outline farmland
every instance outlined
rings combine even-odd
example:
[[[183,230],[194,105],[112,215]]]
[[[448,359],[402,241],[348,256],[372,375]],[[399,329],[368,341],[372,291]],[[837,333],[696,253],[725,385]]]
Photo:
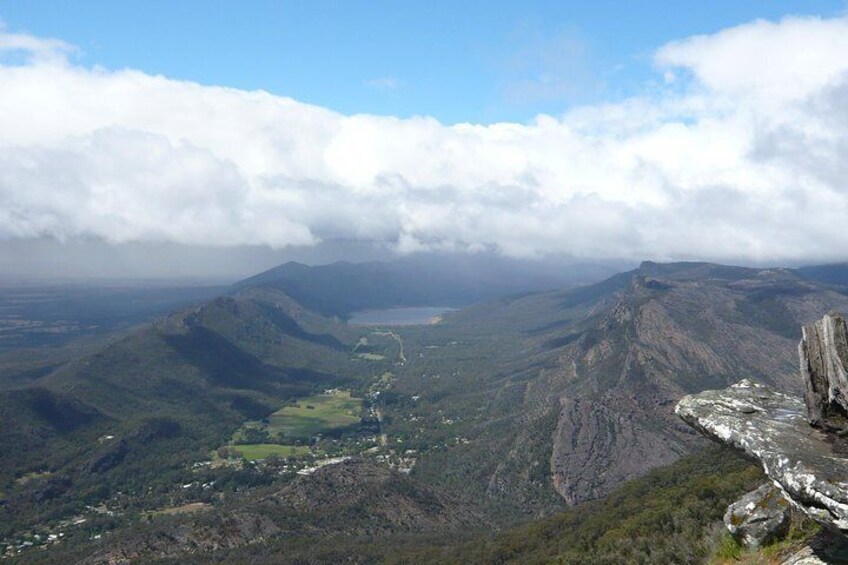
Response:
[[[281,457],[297,457],[309,455],[311,450],[306,446],[281,445],[275,444],[254,444],[250,445],[239,445],[232,448],[246,459],[252,461],[263,460],[273,455]]]
[[[227,458],[237,457],[255,461],[265,459],[272,454],[281,457],[304,457],[313,453],[305,443],[312,443],[315,436],[332,436],[336,431],[359,429],[364,411],[362,399],[352,397],[350,391],[332,389],[322,393],[300,398],[293,403],[278,410],[262,421],[252,421],[244,423],[233,435],[230,445],[224,446]]]
[[[349,391],[334,391],[327,393],[314,395],[300,399],[293,404],[285,407],[272,414],[268,419],[267,432],[286,438],[296,438],[305,439],[321,433],[358,424],[361,420],[362,414],[362,399],[352,398]]]

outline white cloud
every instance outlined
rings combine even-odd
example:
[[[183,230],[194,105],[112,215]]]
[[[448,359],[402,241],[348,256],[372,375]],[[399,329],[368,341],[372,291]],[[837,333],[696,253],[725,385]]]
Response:
[[[815,17],[788,17],[778,23],[760,20],[749,24],[724,30],[714,35],[697,36],[666,45],[658,51],[656,58],[659,65],[689,68],[704,86],[715,92],[746,96],[755,96],[783,101],[802,98],[839,80],[848,68],[848,37],[845,18],[827,20]]]
[[[368,115],[346,115],[263,92],[206,86],[128,70],[89,69],[66,59],[73,48],[60,41],[0,31],[0,238],[93,237],[115,242],[150,241],[221,245],[260,244],[282,247],[338,238],[383,242],[401,251],[428,249],[475,250],[493,248],[510,255],[571,254],[578,257],[743,260],[845,259],[848,248],[848,186],[848,23],[846,19],[787,18],[779,22],[757,22],[665,45],[656,52],[657,71],[669,89],[614,104],[582,107],[560,117],[540,116],[530,124],[444,125],[426,116],[407,119]],[[28,54],[23,63],[2,63],[8,52]]]
[[[58,62],[64,61],[67,55],[77,52],[75,47],[61,40],[41,38],[26,34],[9,33],[5,31],[6,26],[4,21],[0,18],[0,63],[4,62],[2,56],[16,53],[25,55],[27,61]]]

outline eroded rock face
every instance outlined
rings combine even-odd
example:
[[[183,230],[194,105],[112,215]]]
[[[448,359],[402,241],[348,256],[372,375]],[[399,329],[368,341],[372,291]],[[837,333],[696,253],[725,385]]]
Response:
[[[562,404],[563,408],[554,437],[551,468],[554,487],[569,505],[575,505],[589,499],[599,498],[611,490],[610,485],[619,484],[642,475],[653,466],[668,465],[675,461],[683,449],[669,437],[644,425],[636,415],[639,408],[625,398],[610,395],[597,402],[567,399]]]
[[[709,437],[739,449],[760,461],[766,474],[779,486],[788,500],[813,519],[827,527],[848,533],[848,462],[836,436],[811,427],[807,421],[805,405],[801,400],[745,380],[727,389],[716,391],[708,391],[684,397],[676,406],[676,413],[689,424]]]
[[[724,522],[731,534],[745,546],[751,548],[758,548],[772,542],[783,538],[788,531],[790,508],[789,503],[778,488],[770,483],[766,483],[729,506],[724,518]]]
[[[805,386],[804,398],[811,425],[830,430],[848,430],[848,372],[845,367],[848,362],[848,328],[842,314],[828,314],[815,323],[803,327],[799,351],[801,376]]]

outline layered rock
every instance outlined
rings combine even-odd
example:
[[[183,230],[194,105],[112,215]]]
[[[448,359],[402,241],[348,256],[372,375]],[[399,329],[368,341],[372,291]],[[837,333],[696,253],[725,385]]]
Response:
[[[757,548],[783,538],[788,531],[790,520],[789,503],[777,487],[770,483],[766,483],[729,506],[724,518],[724,522],[731,534],[745,546],[751,548]]]
[[[807,422],[805,404],[799,399],[748,381],[743,381],[725,390],[704,392],[684,397],[676,407],[676,413],[692,426],[712,438],[737,448],[760,461],[766,474],[781,489],[788,500],[813,519],[827,527],[848,533],[848,460],[843,457],[842,442],[833,435],[812,427]]]

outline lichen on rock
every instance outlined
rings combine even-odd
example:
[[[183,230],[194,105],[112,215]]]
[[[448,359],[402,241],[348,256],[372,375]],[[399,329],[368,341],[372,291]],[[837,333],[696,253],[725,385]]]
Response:
[[[708,391],[684,397],[677,405],[675,412],[688,423],[709,437],[732,446],[760,461],[766,474],[783,492],[787,499],[813,519],[828,527],[848,533],[848,460],[836,453],[834,439],[831,435],[810,426],[807,421],[803,402],[799,399],[749,381],[743,381],[729,388],[719,391]]]
[[[783,538],[788,530],[790,519],[790,508],[789,503],[778,488],[770,483],[766,483],[757,489],[745,495],[740,499],[729,506],[724,517],[724,522],[728,530],[744,546],[750,548],[758,548]]]

